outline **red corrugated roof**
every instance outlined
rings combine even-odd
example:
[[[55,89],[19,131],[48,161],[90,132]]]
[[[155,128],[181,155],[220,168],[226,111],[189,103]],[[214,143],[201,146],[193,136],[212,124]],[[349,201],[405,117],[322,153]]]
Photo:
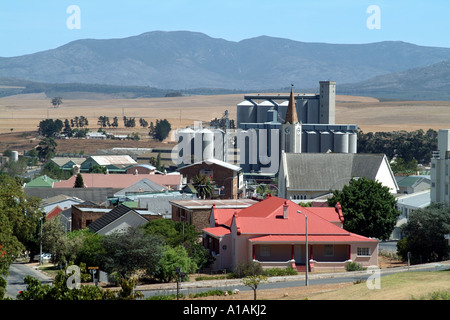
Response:
[[[242,209],[238,212],[233,209],[215,209],[214,214],[215,224],[217,227],[202,229],[212,235],[220,236],[230,233],[230,229],[222,226],[230,227],[235,223],[238,234],[255,235],[249,240],[255,242],[305,242],[305,214],[308,219],[308,241],[315,242],[357,242],[378,241],[349,232],[331,222],[343,221],[342,211],[340,207],[336,208],[330,207],[303,207],[289,200],[276,197],[269,197],[264,200],[249,207]],[[284,208],[288,208],[285,213]]]
[[[238,213],[242,210],[240,209],[225,209],[215,208],[215,206],[213,206],[212,212],[210,213],[214,215],[215,226],[219,226],[224,225],[229,227],[231,224],[234,213]]]
[[[305,216],[297,212],[300,211],[308,217],[308,233],[313,234],[340,234],[348,232],[330,222],[325,218],[336,214],[335,208],[310,208],[302,207],[291,201],[276,197],[270,197],[265,200],[241,211],[235,219],[237,228],[241,234],[305,234]],[[288,209],[288,214],[287,218],[283,218],[283,207],[286,205]]]
[[[219,237],[224,235],[229,234],[231,233],[230,229],[223,227],[210,227],[212,228],[207,228],[203,229],[203,231],[210,234],[214,236],[218,236]]]

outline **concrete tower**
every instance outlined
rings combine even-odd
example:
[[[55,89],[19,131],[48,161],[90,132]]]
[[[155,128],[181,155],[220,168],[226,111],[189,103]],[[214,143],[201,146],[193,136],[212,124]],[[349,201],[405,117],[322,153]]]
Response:
[[[285,121],[281,127],[281,147],[280,149],[287,153],[301,153],[302,147],[301,143],[302,141],[302,127],[298,120],[296,108],[296,104],[293,91],[291,87],[291,94],[290,92],[289,102],[286,113]]]
[[[320,98],[319,105],[320,103],[319,112],[320,116],[319,117],[319,124],[335,124],[335,107],[336,85],[336,81],[320,81]]]

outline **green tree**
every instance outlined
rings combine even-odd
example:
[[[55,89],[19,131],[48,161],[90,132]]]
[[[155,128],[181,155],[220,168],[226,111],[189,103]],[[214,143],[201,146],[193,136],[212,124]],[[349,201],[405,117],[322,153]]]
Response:
[[[105,290],[98,286],[86,285],[82,285],[78,288],[76,287],[72,288],[67,285],[68,281],[70,282],[72,274],[67,274],[61,271],[56,276],[52,284],[51,285],[43,284],[37,279],[30,276],[25,276],[24,281],[27,286],[26,290],[20,292],[17,296],[17,300],[35,300],[39,301],[44,300],[99,300],[135,300],[143,297],[142,293],[133,291],[136,285],[136,281],[122,279],[118,282],[122,288],[118,291]]]
[[[54,139],[50,137],[42,139],[39,143],[36,149],[38,153],[39,158],[41,161],[50,159],[54,155],[57,145],[58,145]]]
[[[153,124],[151,121],[149,135],[153,137],[153,138],[157,140],[162,141],[167,138],[171,130],[171,126],[170,122],[166,119],[162,119],[164,120],[156,120],[156,124],[153,128]]]
[[[56,264],[61,265],[67,265],[68,262],[72,260],[69,254],[70,250],[69,248],[70,244],[61,224],[59,216],[52,219],[44,222],[42,229],[42,244],[44,252],[48,252],[51,253],[51,261]]]
[[[64,124],[63,130],[62,131],[66,136],[67,137],[71,138],[73,134],[72,125],[71,127],[70,123],[68,119],[65,119]]]
[[[411,261],[414,263],[441,261],[449,257],[450,251],[450,247],[447,240],[444,235],[450,234],[450,209],[441,204],[433,204],[426,208],[418,209],[411,213],[407,223],[403,225],[401,229],[404,237],[397,243],[398,253],[402,256],[403,260],[407,260],[408,252],[411,252]]]
[[[63,103],[62,98],[63,97],[54,97],[53,99],[52,97],[51,103],[55,108],[60,106]]]
[[[212,195],[214,190],[214,186],[211,180],[208,176],[204,175],[198,175],[193,178],[192,183],[201,198],[204,199],[211,198]]]
[[[36,247],[40,220],[44,215],[39,208],[40,204],[40,199],[32,197],[28,197],[23,191],[21,182],[1,173],[0,178],[0,238],[0,274],[7,275],[10,264],[14,261],[14,257],[18,256],[22,251],[26,249],[34,253]]]
[[[167,219],[157,219],[148,222],[147,224],[142,227],[149,234],[159,235],[165,242],[169,246],[174,248],[179,246],[183,246],[192,262],[195,263],[195,270],[197,270],[208,266],[213,261],[208,252],[198,240],[200,233],[196,229],[194,225],[190,225],[184,222],[177,222]]]
[[[187,252],[183,246],[179,246],[175,247],[166,246],[165,250],[159,263],[159,270],[154,276],[164,282],[170,282],[177,278],[176,269],[177,267],[181,269],[183,273],[187,273],[186,274],[195,272],[196,268],[195,264],[189,257]]]
[[[249,286],[254,292],[254,300],[256,300],[257,294],[256,294],[258,286],[263,282],[268,280],[266,276],[259,275],[255,275],[253,276],[248,276],[242,279],[243,283],[245,286]]]
[[[76,177],[75,183],[74,184],[74,188],[84,188],[84,183],[82,175],[79,172]]]
[[[150,277],[157,272],[159,266],[159,262],[162,256],[164,247],[163,242],[159,236],[147,234],[140,228],[128,228],[126,232],[119,233],[117,232],[104,236],[102,240],[102,244],[105,250],[105,254],[100,265],[104,271],[111,273],[116,272],[120,274],[122,278],[128,279],[138,270],[145,270]]]
[[[45,119],[40,122],[38,128],[38,133],[43,136],[46,137],[53,137],[60,133],[63,127],[63,122],[59,119],[54,120],[52,119]]]
[[[378,182],[365,178],[359,178],[350,180],[350,184],[343,187],[342,191],[336,190],[332,191],[333,195],[328,201],[328,205],[335,206],[338,202],[341,204],[344,217],[344,229],[368,237],[372,237],[384,240],[388,239],[397,222],[397,219],[400,214],[396,207],[396,199],[389,191],[389,189]]]

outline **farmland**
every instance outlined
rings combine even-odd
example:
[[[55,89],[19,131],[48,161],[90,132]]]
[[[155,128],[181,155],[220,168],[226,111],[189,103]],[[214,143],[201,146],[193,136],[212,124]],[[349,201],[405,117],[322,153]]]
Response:
[[[119,128],[105,130],[119,134],[140,133],[141,141],[134,141],[131,146],[140,147],[152,147],[161,146],[148,138],[148,129],[137,126],[133,128],[124,128],[122,120],[123,116],[147,119],[149,123],[158,119],[166,119],[172,124],[172,129],[181,128],[191,125],[196,121],[206,122],[216,118],[220,118],[227,109],[231,119],[236,119],[236,105],[243,100],[243,94],[217,95],[203,95],[175,97],[132,99],[112,99],[107,96],[100,95],[83,99],[81,93],[79,99],[64,99],[63,104],[56,108],[51,105],[51,99],[42,94],[28,94],[0,98],[0,152],[7,148],[21,150],[26,149],[36,144],[34,135],[26,132],[35,131],[40,121],[47,118],[60,119],[69,119],[79,116],[85,116],[89,121],[89,129],[96,132],[99,127],[97,121],[99,116],[119,117]],[[356,124],[365,132],[404,130],[408,131],[447,128],[450,117],[450,101],[382,101],[369,97],[347,96],[338,95],[336,101],[336,123]],[[70,143],[61,142],[59,148],[76,149],[82,147],[87,148],[86,139],[78,146],[73,139]],[[101,143],[101,148],[106,148],[111,142],[113,146],[130,146],[130,142],[110,141]],[[99,142],[88,142],[94,149]]]

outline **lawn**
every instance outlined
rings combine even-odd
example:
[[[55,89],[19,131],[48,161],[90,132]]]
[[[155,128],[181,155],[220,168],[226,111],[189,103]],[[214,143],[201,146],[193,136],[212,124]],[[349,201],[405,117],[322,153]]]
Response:
[[[398,300],[424,299],[430,299],[431,294],[437,292],[446,292],[447,298],[450,293],[450,270],[445,271],[425,272],[404,272],[381,277],[380,282],[380,289],[374,289],[370,290],[364,281],[357,284],[329,292],[314,294],[308,297],[309,300]]]

